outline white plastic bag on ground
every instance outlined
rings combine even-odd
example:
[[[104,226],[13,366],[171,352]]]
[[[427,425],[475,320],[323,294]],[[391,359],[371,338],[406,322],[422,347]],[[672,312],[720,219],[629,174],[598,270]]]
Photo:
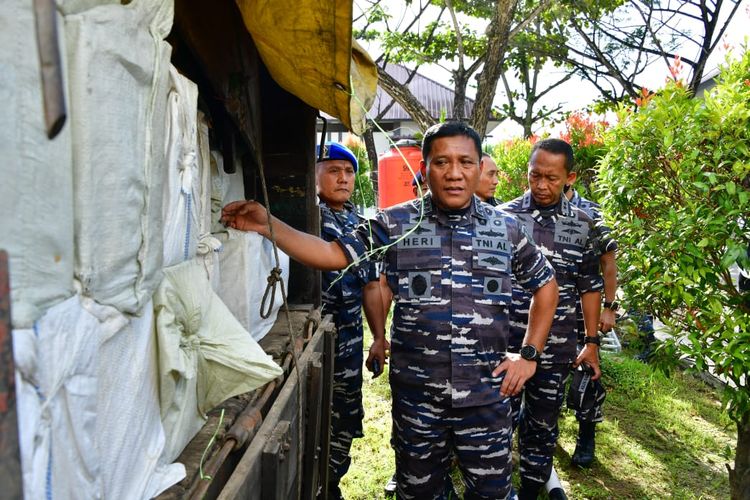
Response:
[[[207,412],[228,398],[254,389],[279,376],[283,371],[260,347],[237,321],[208,284],[202,262],[192,260],[164,270],[164,279],[154,295],[154,304],[158,344],[161,414],[167,439],[163,460],[169,462],[174,460],[205,423]]]
[[[75,272],[85,294],[104,304],[111,305],[124,312],[135,313],[147,302],[159,281],[163,255],[161,213],[164,144],[169,61],[172,48],[164,40],[171,28],[174,8],[172,0],[140,0],[125,4],[106,4],[67,14],[64,22],[69,70],[71,139],[73,144],[75,200]],[[85,8],[88,4],[75,2],[68,7]]]
[[[220,262],[220,284],[219,295],[229,309],[256,341],[262,339],[272,327],[283,302],[280,283],[277,284],[275,296],[273,300],[273,308],[269,317],[265,319],[261,318],[260,309],[269,274],[275,266],[273,247],[270,241],[256,233],[228,229],[223,233],[214,234],[222,243],[222,249],[219,254]],[[279,249],[280,266],[285,287],[288,291],[289,257]]]
[[[49,307],[73,296],[73,189],[70,135],[70,124],[66,124],[56,138],[51,141],[46,137],[37,42],[31,1],[8,0],[0,10],[0,101],[4,105],[0,117],[0,149],[3,155],[0,168],[0,248],[8,250],[12,296],[13,328],[29,328]],[[64,50],[64,33],[60,30],[59,42]]]

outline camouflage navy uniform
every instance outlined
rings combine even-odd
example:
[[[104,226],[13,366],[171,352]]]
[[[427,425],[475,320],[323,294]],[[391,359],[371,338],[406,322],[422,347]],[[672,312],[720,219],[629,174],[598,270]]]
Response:
[[[340,496],[338,483],[348,470],[351,460],[349,453],[353,438],[362,437],[362,422],[364,415],[362,399],[363,332],[361,308],[364,286],[371,281],[380,279],[373,261],[366,261],[363,265],[354,266],[345,272],[331,271],[322,273],[322,314],[331,314],[337,329],[336,350],[334,364],[329,474],[329,498]],[[351,203],[347,202],[342,211],[335,211],[321,201],[321,237],[327,241],[332,241],[351,231],[363,221]]]
[[[603,284],[599,269],[597,230],[593,220],[583,211],[571,206],[564,195],[556,206],[546,209],[537,207],[529,191],[522,196],[505,204],[500,207],[515,214],[554,267],[559,290],[559,300],[552,326],[535,374],[525,385],[524,391],[513,399],[514,419],[518,424],[522,483],[543,484],[548,480],[552,465],[552,459],[558,435],[558,418],[564,395],[564,383],[570,371],[571,364],[577,356],[576,345],[576,304],[581,294],[601,291]],[[522,288],[514,284],[510,323],[510,351],[519,352],[526,329],[531,296]]]
[[[604,222],[599,205],[594,202],[580,196],[575,189],[570,200],[570,204],[584,211],[594,222],[598,230],[598,252],[600,256],[612,251],[616,251],[618,247],[616,241],[611,236],[611,230]],[[602,408],[606,395],[606,391],[600,381],[601,380],[592,381],[592,386],[595,397],[595,402],[592,408],[584,410],[575,410],[575,414],[577,419],[584,422],[599,423],[603,420],[603,413]],[[579,299],[576,307],[578,336],[578,343],[581,349],[583,345],[583,339],[585,335],[585,329],[581,304]]]
[[[393,445],[396,452],[397,498],[444,498],[452,451],[457,456],[466,486],[466,498],[494,498],[510,496],[510,448],[511,426],[510,401],[499,394],[502,377],[492,377],[492,371],[504,358],[507,346],[508,314],[511,298],[511,276],[531,293],[551,280],[553,271],[541,252],[529,239],[513,217],[474,198],[466,210],[449,213],[434,207],[429,192],[424,198],[410,201],[379,213],[374,220],[339,240],[351,262],[374,250],[383,253],[387,282],[394,295],[390,375],[393,404]]]

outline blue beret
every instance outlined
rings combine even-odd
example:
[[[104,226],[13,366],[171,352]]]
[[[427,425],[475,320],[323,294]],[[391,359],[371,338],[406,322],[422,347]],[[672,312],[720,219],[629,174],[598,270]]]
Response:
[[[339,143],[329,141],[324,144],[322,158],[320,154],[320,146],[316,146],[316,162],[319,162],[329,160],[345,160],[350,162],[353,166],[355,173],[358,171],[358,163],[356,157],[353,152],[343,145]]]

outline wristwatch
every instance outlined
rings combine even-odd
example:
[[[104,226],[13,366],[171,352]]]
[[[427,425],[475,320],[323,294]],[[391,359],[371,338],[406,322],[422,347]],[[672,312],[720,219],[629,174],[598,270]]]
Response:
[[[618,310],[619,308],[619,303],[615,300],[610,302],[605,300],[603,303],[603,308],[612,310],[613,312]]]
[[[521,347],[520,352],[521,357],[526,360],[537,362],[539,361],[540,355],[536,347],[530,344],[526,344]]]
[[[599,335],[595,335],[597,336],[585,336],[584,339],[584,344],[594,344],[598,346],[602,345],[601,344],[601,339]]]

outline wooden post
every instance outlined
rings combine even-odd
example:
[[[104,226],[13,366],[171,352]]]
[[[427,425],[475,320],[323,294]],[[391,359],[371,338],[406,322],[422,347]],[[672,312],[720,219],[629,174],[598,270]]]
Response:
[[[284,420],[278,422],[267,442],[263,450],[262,459],[262,475],[261,496],[262,500],[287,500],[288,496],[288,482],[293,475],[294,453],[290,453],[290,445],[292,429],[290,421]]]
[[[23,499],[20,454],[18,438],[18,423],[15,392],[14,363],[11,334],[10,296],[8,258],[7,252],[0,250],[0,485],[2,485],[2,497],[8,499]]]
[[[322,411],[322,387],[323,357],[322,353],[316,353],[311,359],[308,375],[306,410],[306,423],[303,477],[303,500],[315,500],[319,484],[318,468],[321,449],[320,442]]]
[[[327,490],[329,475],[330,443],[331,419],[331,411],[333,387],[334,361],[337,332],[335,328],[325,332],[323,353],[324,357],[322,401],[321,407],[323,412],[321,423],[321,431],[320,444],[321,448],[319,465],[320,471],[320,483],[322,487],[322,500],[328,500],[328,494]]]

